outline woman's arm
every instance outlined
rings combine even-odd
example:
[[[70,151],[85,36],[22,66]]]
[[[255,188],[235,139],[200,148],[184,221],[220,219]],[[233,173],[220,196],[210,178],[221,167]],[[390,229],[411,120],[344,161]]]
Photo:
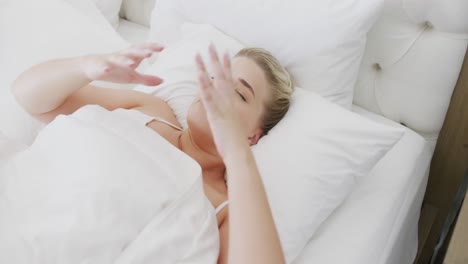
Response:
[[[242,147],[240,143],[237,148],[232,147],[230,153],[224,160],[228,174],[233,176],[228,178],[229,216],[229,236],[228,263],[285,263],[283,254],[279,239],[270,208],[267,199],[264,187],[251,150],[247,143]]]
[[[16,99],[25,110],[32,114],[37,114],[47,112],[52,110],[59,106],[67,97],[80,88],[91,82],[91,80],[85,76],[80,66],[80,58],[61,59],[54,60],[35,65],[20,75],[13,84],[12,88],[12,92]]]
[[[85,101],[97,96],[106,97],[106,89],[92,89],[97,87],[87,85],[94,80],[98,80],[122,83],[141,83],[147,85],[157,85],[161,83],[161,79],[155,76],[144,75],[137,72],[135,70],[144,58],[150,57],[153,52],[162,50],[162,47],[155,44],[145,44],[132,47],[116,52],[108,54],[90,55],[72,58],[58,59],[45,62],[34,66],[21,74],[14,82],[12,88],[12,92],[17,100],[23,108],[33,115],[37,115],[49,112],[61,106],[70,96],[74,95],[77,97],[70,104],[76,105],[85,104]],[[84,87],[88,87],[82,91],[78,91]],[[124,91],[120,97],[125,97]]]
[[[211,82],[201,57],[197,55],[196,60],[199,71],[199,81],[201,89],[201,98],[207,112],[207,116],[217,149],[225,164],[228,177],[229,217],[221,227],[221,248],[225,248],[224,243],[228,243],[227,263],[252,263],[256,264],[263,263],[285,263],[284,257],[279,238],[273,219],[261,178],[258,171],[254,158],[247,141],[247,136],[243,134],[242,125],[233,105],[234,91],[229,57],[225,54],[223,66],[221,66],[218,56],[213,46],[210,46],[210,55],[215,74],[215,79]],[[221,254],[220,262],[227,258],[225,249]],[[228,230],[229,237],[227,242],[225,236],[226,230]]]

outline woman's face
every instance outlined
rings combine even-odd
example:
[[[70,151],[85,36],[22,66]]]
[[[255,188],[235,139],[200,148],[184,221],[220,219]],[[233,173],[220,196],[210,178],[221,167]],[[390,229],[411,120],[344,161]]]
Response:
[[[265,110],[265,106],[270,97],[270,93],[265,75],[262,69],[251,59],[247,57],[234,57],[232,61],[232,72],[235,90],[235,98],[234,102],[235,108],[244,124],[245,132],[247,136],[246,140],[249,140],[250,145],[255,145],[263,134],[261,127],[261,119]],[[205,144],[214,144],[208,122],[206,117],[206,113],[198,95],[189,109],[187,119],[188,125],[191,130],[192,138],[198,145]]]

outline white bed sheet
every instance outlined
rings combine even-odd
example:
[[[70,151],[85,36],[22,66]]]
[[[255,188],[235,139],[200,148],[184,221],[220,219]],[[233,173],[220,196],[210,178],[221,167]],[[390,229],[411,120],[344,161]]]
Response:
[[[408,264],[413,263],[417,250],[418,221],[420,213],[420,208],[426,187],[429,166],[433,150],[430,144],[414,131],[407,129],[403,137],[376,166],[367,177],[363,178],[351,195],[346,200],[326,221],[307,245],[294,264],[318,263],[337,264]],[[394,125],[400,125],[392,121],[353,105],[353,111],[378,122]]]
[[[145,26],[138,24],[128,20],[122,19],[119,20],[119,25],[117,29],[117,31],[124,39],[130,43],[134,44],[145,43],[147,40],[149,32],[149,28]]]
[[[325,222],[306,246],[300,256],[295,260],[293,264],[325,263],[330,264],[411,264],[417,253],[418,225],[420,209],[426,188],[430,162],[434,146],[414,131],[407,129],[403,138],[395,146],[376,166],[367,177],[363,178],[351,195]],[[121,19],[118,32],[123,38],[132,43],[144,43],[149,33],[149,28],[126,20]],[[353,105],[353,111],[378,122],[396,126],[402,126],[397,123],[359,107]]]

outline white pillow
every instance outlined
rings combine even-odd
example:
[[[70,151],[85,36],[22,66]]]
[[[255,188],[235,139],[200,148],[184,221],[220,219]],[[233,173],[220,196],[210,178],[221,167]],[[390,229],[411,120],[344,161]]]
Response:
[[[380,159],[403,136],[403,130],[376,123],[329,102],[313,92],[298,88],[293,96],[291,107],[285,118],[264,137],[253,149],[263,180],[286,257],[289,262],[293,261],[320,225],[344,200],[359,179],[367,174]],[[186,127],[186,116],[190,104],[198,92],[194,56],[197,51],[206,51],[209,43],[213,42],[220,51],[229,50],[234,53],[243,46],[240,43],[228,37],[209,25],[184,24],[182,30],[185,34],[181,41],[167,46],[147,72],[159,74],[165,79],[164,85],[157,87],[138,86],[134,89],[160,96],[167,101],[174,110],[180,123]]]
[[[369,173],[374,166],[396,143],[404,135],[402,129],[379,124],[331,103],[314,92],[296,88],[292,98],[291,107],[284,119],[252,148],[257,162],[281,238],[289,262],[295,259],[318,228],[347,197],[351,192],[358,181]]]
[[[262,47],[272,52],[291,72],[300,87],[317,92],[326,98],[349,109],[352,103],[353,91],[364,50],[366,41],[366,35],[378,16],[383,5],[383,0],[324,0],[320,1],[300,0],[287,1],[281,0],[157,0],[152,15],[149,40],[169,44],[180,39],[182,35],[179,26],[185,22],[204,23],[212,25],[228,35],[235,38],[249,46]]]
[[[79,11],[83,14],[87,16],[96,23],[99,24],[99,27],[105,27],[109,29],[115,30],[112,25],[111,25],[107,19],[97,7],[93,0],[63,0],[69,3]]]
[[[38,131],[42,126],[39,121],[34,119],[19,106],[10,91],[11,85],[20,73],[37,63],[56,58],[78,56],[93,53],[109,52],[123,48],[129,45],[111,28],[98,23],[87,14],[84,14],[71,4],[60,0],[24,1],[18,0],[9,0],[2,4],[0,12],[0,129],[6,136],[30,146]],[[83,10],[93,7],[95,5],[83,5]],[[79,0],[84,2],[89,0]]]

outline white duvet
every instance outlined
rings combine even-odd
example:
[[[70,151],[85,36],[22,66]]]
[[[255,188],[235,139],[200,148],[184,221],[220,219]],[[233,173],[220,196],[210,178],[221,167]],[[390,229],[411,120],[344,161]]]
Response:
[[[131,116],[131,110],[119,109],[111,112],[95,105],[87,105],[69,116],[61,115],[42,130],[32,146],[2,161],[0,180],[0,263],[68,263],[216,263],[219,249],[218,231],[214,209],[204,194],[200,167],[195,161]]]

